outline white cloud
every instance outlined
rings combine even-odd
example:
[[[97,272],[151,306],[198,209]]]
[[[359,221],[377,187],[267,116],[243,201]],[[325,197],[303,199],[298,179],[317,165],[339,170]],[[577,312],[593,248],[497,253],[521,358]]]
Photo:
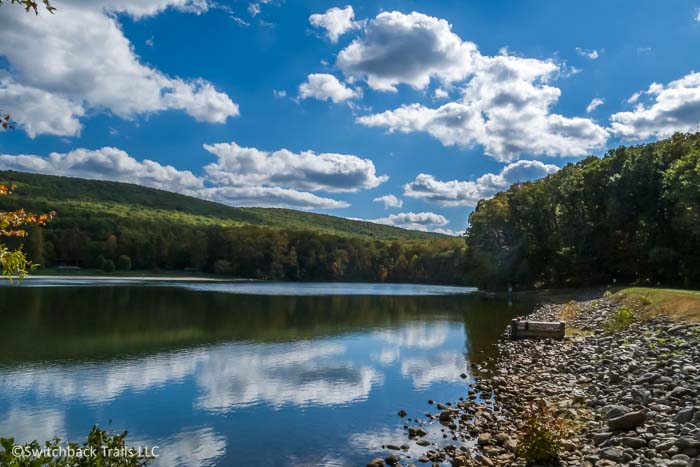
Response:
[[[698,8],[696,12],[695,21],[696,21],[700,22],[700,8]]]
[[[647,104],[638,103],[634,110],[616,113],[611,116],[611,128],[614,133],[624,138],[637,140],[652,137],[666,138],[676,132],[685,132],[694,131],[700,121],[700,73],[693,72],[677,80],[672,81],[666,85],[653,83],[646,92],[637,93],[628,101],[635,104],[643,94],[651,101]]]
[[[97,150],[78,149],[65,153],[52,153],[47,157],[32,155],[0,155],[0,167],[4,170],[15,170],[54,175],[60,175],[94,179],[126,182],[183,193],[190,193],[203,187],[203,180],[189,171],[178,170],[169,165],[162,165],[157,162],[149,160],[138,161],[120,149],[109,147],[105,147]]]
[[[301,99],[314,98],[320,100],[330,100],[335,103],[339,103],[358,96],[357,92],[341,83],[335,76],[328,74],[309,74],[306,81],[299,86],[299,96]]]
[[[376,187],[387,180],[387,176],[377,176],[374,164],[371,160],[351,155],[328,153],[315,154],[312,150],[295,153],[285,149],[270,152],[252,148],[242,147],[233,142],[208,145],[203,145],[206,150],[218,157],[217,162],[205,166],[205,170],[212,182],[220,185],[241,186],[257,186],[264,185],[279,186],[298,190],[340,192],[352,192]]]
[[[449,331],[448,325],[442,323],[417,323],[403,326],[397,329],[386,330],[375,333],[374,337],[400,348],[425,349],[433,349],[442,345],[446,342]]]
[[[216,433],[209,427],[196,430],[186,430],[169,437],[166,443],[151,442],[141,443],[136,440],[129,443],[138,446],[150,446],[159,445],[159,456],[152,462],[153,467],[186,466],[212,465],[213,461],[224,454],[226,450],[226,438]]]
[[[633,104],[637,103],[640,97],[641,97],[644,95],[644,91],[637,91],[639,92],[635,92],[627,101],[628,103]]]
[[[604,99],[600,98],[594,98],[588,105],[586,108],[586,112],[589,113],[593,112],[599,106],[604,104]]]
[[[577,54],[583,57],[593,60],[599,58],[599,53],[597,50],[593,49],[590,50],[577,47],[576,50]]]
[[[371,88],[383,91],[396,91],[396,84],[405,83],[416,89],[425,89],[433,76],[446,83],[464,79],[472,70],[479,56],[476,46],[472,43],[463,41],[451,31],[451,26],[447,21],[415,12],[404,14],[396,11],[380,13],[366,25],[364,37],[356,39],[338,54],[337,65],[349,77],[366,80]]]
[[[331,42],[336,43],[340,36],[353,29],[357,29],[361,27],[363,23],[354,21],[354,9],[349,5],[344,8],[338,8],[336,7],[328,9],[324,14],[312,14],[309,18],[310,24],[315,27],[325,29],[327,36]]]
[[[199,121],[222,123],[229,117],[238,115],[239,108],[226,94],[219,92],[209,83],[200,79],[189,80],[169,76],[140,62],[130,42],[124,35],[115,13],[124,13],[136,19],[157,14],[169,7],[198,14],[207,10],[209,3],[201,0],[130,0],[83,2],[79,0],[65,0],[53,15],[27,15],[20,9],[7,9],[0,18],[0,53],[9,62],[12,75],[5,75],[0,86],[0,106],[15,115],[15,120],[32,136],[43,133],[70,136],[80,132],[79,120],[88,110],[105,111],[127,119],[137,116],[171,109],[182,110]],[[38,99],[50,103],[44,112],[37,104]],[[33,107],[33,112],[22,111],[26,107]]]
[[[373,162],[353,156],[334,154],[316,154],[308,151],[300,154],[294,154],[284,150],[269,154],[250,148],[226,145],[216,145],[206,148],[222,154],[217,164],[211,164],[205,167],[210,176],[204,177],[150,160],[137,160],[122,150],[110,146],[96,150],[78,149],[65,153],[52,153],[45,157],[34,155],[0,155],[0,170],[10,170],[132,183],[180,193],[235,206],[285,207],[304,210],[345,208],[351,206],[347,202],[319,196],[300,190],[351,191],[372,187],[384,181],[387,177],[375,177]],[[242,152],[236,154],[236,148]],[[259,171],[255,172],[256,163]]]
[[[508,55],[482,56],[474,43],[461,41],[446,21],[415,13],[409,15],[393,12],[380,14],[368,24],[365,36],[356,40],[338,55],[338,66],[352,79],[365,79],[371,88],[396,92],[396,85],[404,83],[418,89],[426,88],[433,77],[447,84],[462,81],[462,98],[433,109],[416,103],[379,113],[359,117],[358,122],[367,126],[382,127],[391,132],[426,132],[447,146],[457,145],[467,147],[477,144],[482,145],[486,153],[501,161],[515,160],[522,152],[552,156],[579,156],[603,145],[608,137],[607,131],[587,118],[571,118],[550,112],[562,93],[549,82],[567,72],[553,61],[523,58]]]
[[[12,113],[12,119],[17,122],[32,139],[39,134],[60,135],[75,135],[80,133],[82,126],[78,118],[86,114],[82,105],[58,95],[35,88],[23,86],[8,79],[2,79],[0,83],[0,107]]]
[[[277,98],[283,98],[287,96],[287,94],[285,90],[279,90],[273,89],[273,96]]]
[[[394,195],[387,195],[381,196],[373,199],[374,202],[380,202],[384,204],[385,209],[394,208],[401,208],[403,205],[403,201],[398,198]]]
[[[387,225],[399,227],[411,230],[428,231],[430,227],[443,227],[450,222],[442,215],[430,212],[423,212],[417,213],[409,212],[403,213],[393,214],[383,218],[368,220],[371,222]]]
[[[441,181],[428,174],[419,174],[414,181],[404,185],[404,195],[410,197],[419,199],[445,207],[466,206],[475,206],[480,199],[491,197],[498,192],[506,189],[512,184],[543,177],[559,170],[557,166],[535,161],[522,160],[506,165],[498,174],[488,173],[481,176],[475,181]]]
[[[248,11],[251,16],[254,17],[258,15],[261,11],[260,5],[256,3],[250,3],[248,7]]]
[[[468,364],[465,360],[463,355],[458,353],[445,352],[440,354],[406,359],[402,362],[401,369],[402,375],[410,377],[412,381],[413,385],[416,389],[425,389],[434,383],[448,381],[455,382],[460,381],[460,374],[469,372]]]
[[[434,99],[447,99],[449,96],[449,92],[446,90],[442,88],[436,88],[434,91],[433,95]]]
[[[263,207],[282,207],[305,210],[318,209],[334,209],[350,207],[349,203],[329,198],[317,196],[311,193],[278,187],[258,186],[245,186],[241,187],[214,187],[202,189],[197,192],[198,197],[234,206]]]

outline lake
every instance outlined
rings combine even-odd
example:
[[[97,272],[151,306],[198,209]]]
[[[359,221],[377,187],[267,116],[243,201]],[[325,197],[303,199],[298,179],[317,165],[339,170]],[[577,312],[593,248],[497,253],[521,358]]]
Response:
[[[465,394],[474,366],[483,361],[511,318],[529,311],[530,305],[483,300],[470,293],[473,289],[417,285],[252,283],[137,283],[124,279],[105,284],[86,281],[77,286],[66,280],[27,281],[21,286],[0,286],[0,314],[3,332],[0,341],[0,437],[12,436],[19,441],[62,439],[82,441],[94,423],[113,431],[129,430],[129,444],[160,447],[156,465],[333,465],[361,465],[382,452],[382,444],[407,441],[397,412],[402,408],[417,418],[434,409],[426,400],[453,401]],[[442,443],[438,424],[427,438]],[[411,442],[410,456],[426,451]]]

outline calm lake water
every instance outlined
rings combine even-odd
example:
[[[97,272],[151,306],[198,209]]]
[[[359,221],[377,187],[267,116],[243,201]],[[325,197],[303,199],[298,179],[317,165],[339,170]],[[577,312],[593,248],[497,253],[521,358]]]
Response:
[[[76,287],[60,281],[26,281],[22,287],[0,286],[0,316],[2,323],[0,345],[0,435],[24,441],[53,439],[83,440],[93,424],[116,431],[128,430],[130,443],[159,447],[161,456],[155,465],[363,465],[382,450],[382,444],[405,440],[397,410],[406,409],[410,416],[421,416],[430,409],[427,399],[450,401],[464,395],[473,365],[478,364],[512,317],[529,311],[529,307],[482,300],[459,288],[411,285],[222,283],[134,284],[126,280],[100,286],[88,282]],[[438,426],[429,438],[440,440]],[[410,455],[426,450],[413,445]]]

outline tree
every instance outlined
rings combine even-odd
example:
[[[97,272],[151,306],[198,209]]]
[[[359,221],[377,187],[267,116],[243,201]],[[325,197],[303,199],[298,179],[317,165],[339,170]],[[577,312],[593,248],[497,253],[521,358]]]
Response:
[[[27,236],[27,231],[22,227],[33,224],[43,226],[56,215],[54,212],[48,214],[38,215],[26,212],[22,209],[9,212],[0,211],[0,237],[9,237],[22,238]],[[17,276],[20,280],[25,276],[28,271],[39,266],[28,259],[22,250],[22,246],[16,249],[10,249],[5,243],[0,243],[0,263],[2,266],[2,274],[8,277]],[[6,185],[0,185],[0,196],[6,196],[11,194],[12,188]]]
[[[16,4],[21,6],[28,12],[32,11],[38,15],[39,11],[39,4],[42,3],[48,12],[52,13],[57,9],[50,4],[50,0],[42,0],[39,2],[31,0],[9,0],[9,4]],[[3,0],[0,0],[0,7],[3,3]]]
[[[132,266],[131,259],[128,255],[120,255],[118,259],[117,265],[119,270],[126,271],[127,271],[131,270]]]

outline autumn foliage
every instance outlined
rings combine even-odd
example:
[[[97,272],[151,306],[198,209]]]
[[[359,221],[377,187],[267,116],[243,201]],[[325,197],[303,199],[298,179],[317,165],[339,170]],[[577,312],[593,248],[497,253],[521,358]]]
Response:
[[[24,227],[30,225],[44,226],[48,222],[55,216],[55,212],[39,215],[26,212],[22,209],[15,211],[0,211],[0,236],[5,237],[27,237],[27,232]],[[3,243],[0,243],[0,263],[2,266],[2,274],[6,276],[13,277],[23,278],[28,271],[38,266],[30,261],[23,252],[21,246],[13,250]],[[12,191],[12,187],[7,185],[0,185],[0,196],[5,196],[10,195]]]

